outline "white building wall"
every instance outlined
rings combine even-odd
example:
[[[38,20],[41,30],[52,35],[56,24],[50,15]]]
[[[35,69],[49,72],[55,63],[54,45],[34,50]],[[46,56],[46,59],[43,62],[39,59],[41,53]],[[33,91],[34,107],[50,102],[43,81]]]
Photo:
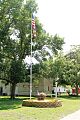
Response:
[[[44,77],[44,92],[47,94],[52,94],[53,84],[53,83],[52,79],[45,79]]]
[[[29,93],[30,89],[29,91],[30,87],[29,83],[25,82],[27,83],[19,83],[17,84],[17,88],[15,92],[16,93],[19,95],[29,95]]]
[[[34,82],[32,85],[32,95],[37,95],[38,92],[45,92],[47,94],[51,94],[52,92],[52,81],[45,79],[41,80],[40,79],[39,84],[36,85]],[[30,95],[30,84],[26,82],[22,82],[24,83],[19,83],[16,85],[15,94],[16,95]],[[10,95],[10,84],[5,86],[5,85],[3,82],[2,84],[0,80],[0,86],[4,87],[3,88],[3,94],[8,95]]]
[[[10,96],[10,84],[6,86],[5,85],[5,90],[8,96],[9,94]]]
[[[10,95],[10,84],[5,86],[5,82],[4,84],[1,80],[0,83],[0,87],[2,87],[2,94],[5,95]]]
[[[66,88],[62,86],[58,86],[57,88],[57,92],[63,92],[61,93],[66,92]],[[54,92],[56,92],[56,87],[53,87]]]

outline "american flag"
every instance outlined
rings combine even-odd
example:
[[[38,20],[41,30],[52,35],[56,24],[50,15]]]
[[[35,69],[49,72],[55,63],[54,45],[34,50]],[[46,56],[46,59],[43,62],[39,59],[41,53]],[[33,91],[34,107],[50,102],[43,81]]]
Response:
[[[32,15],[32,37],[35,38],[36,36],[36,29],[35,22],[35,18],[33,14]]]

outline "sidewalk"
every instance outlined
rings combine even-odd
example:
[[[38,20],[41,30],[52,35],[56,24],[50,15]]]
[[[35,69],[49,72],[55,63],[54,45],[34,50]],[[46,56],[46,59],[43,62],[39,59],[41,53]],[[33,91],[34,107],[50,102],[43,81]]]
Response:
[[[70,114],[65,117],[59,120],[80,120],[80,110],[79,110],[75,112],[71,114]]]

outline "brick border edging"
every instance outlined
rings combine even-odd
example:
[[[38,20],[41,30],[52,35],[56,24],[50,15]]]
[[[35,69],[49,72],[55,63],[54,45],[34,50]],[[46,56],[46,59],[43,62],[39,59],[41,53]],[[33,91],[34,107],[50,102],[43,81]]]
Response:
[[[23,100],[22,106],[33,107],[45,108],[46,107],[52,108],[53,107],[58,107],[62,106],[62,104],[60,100],[56,100],[54,101],[50,100],[46,102],[45,100],[43,101],[39,101],[35,100],[37,101],[33,100]]]

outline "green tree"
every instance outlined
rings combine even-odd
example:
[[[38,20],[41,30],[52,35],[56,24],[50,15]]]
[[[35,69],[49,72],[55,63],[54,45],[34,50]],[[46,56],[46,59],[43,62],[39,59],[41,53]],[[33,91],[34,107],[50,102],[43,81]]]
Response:
[[[78,97],[78,86],[80,86],[80,46],[73,46],[73,48],[67,56],[67,58],[72,62],[68,65],[68,69],[69,68],[67,72],[67,76],[70,81],[71,85],[75,87],[76,89],[76,94]]]
[[[29,72],[25,73],[25,67],[24,60],[26,56],[30,56],[31,37],[31,16],[32,12],[36,12],[37,10],[37,5],[35,2],[35,0],[26,0],[26,3],[24,4],[23,0],[12,0],[14,1],[8,0],[1,0],[0,3],[0,41],[0,57],[1,55],[0,66],[1,71],[0,73],[1,75],[0,79],[2,80],[6,80],[9,84],[10,82],[12,87],[11,90],[11,97],[12,99],[15,98],[15,87],[18,82],[23,80],[26,79],[26,74],[27,76]],[[33,41],[32,52],[33,50],[33,55],[36,59],[40,61],[44,60],[45,56],[50,54],[46,50],[46,48],[51,49],[52,54],[53,53],[57,53],[57,51],[62,49],[62,45],[64,44],[64,40],[57,35],[53,36],[55,37],[48,35],[50,34],[45,33],[43,29],[41,24],[37,18],[36,19],[36,30],[37,36]],[[40,58],[41,56],[41,60]]]
[[[56,57],[51,58],[46,61],[43,61],[40,68],[40,76],[41,74],[43,78],[44,77],[48,79],[51,78],[53,80],[53,84],[55,84],[56,79],[58,83],[58,85],[67,85],[71,84],[70,80],[69,79],[69,74],[68,73],[71,66],[71,61],[66,58],[62,53],[59,54],[55,56]]]
[[[51,64],[51,71],[50,76],[52,76],[52,78],[56,81],[57,78],[59,80],[57,81],[59,85],[64,85],[69,84],[69,81],[66,81],[65,77],[66,75],[66,69],[67,65],[69,62],[66,58],[62,53],[61,53],[57,55],[53,60]]]
[[[12,99],[15,98],[15,87],[18,82],[22,80],[24,72],[24,67],[21,67],[24,65],[23,60],[24,59],[26,55],[30,54],[30,35],[31,17],[31,10],[30,10],[31,8],[33,12],[36,11],[36,4],[34,0],[27,0],[25,5],[24,3],[23,5],[23,0],[12,0],[14,1],[7,0],[4,0],[0,1],[0,16],[1,20],[0,29],[0,51],[1,59],[0,63],[1,73],[1,80],[6,80],[6,81],[11,83],[12,88],[11,89],[11,97]]]

